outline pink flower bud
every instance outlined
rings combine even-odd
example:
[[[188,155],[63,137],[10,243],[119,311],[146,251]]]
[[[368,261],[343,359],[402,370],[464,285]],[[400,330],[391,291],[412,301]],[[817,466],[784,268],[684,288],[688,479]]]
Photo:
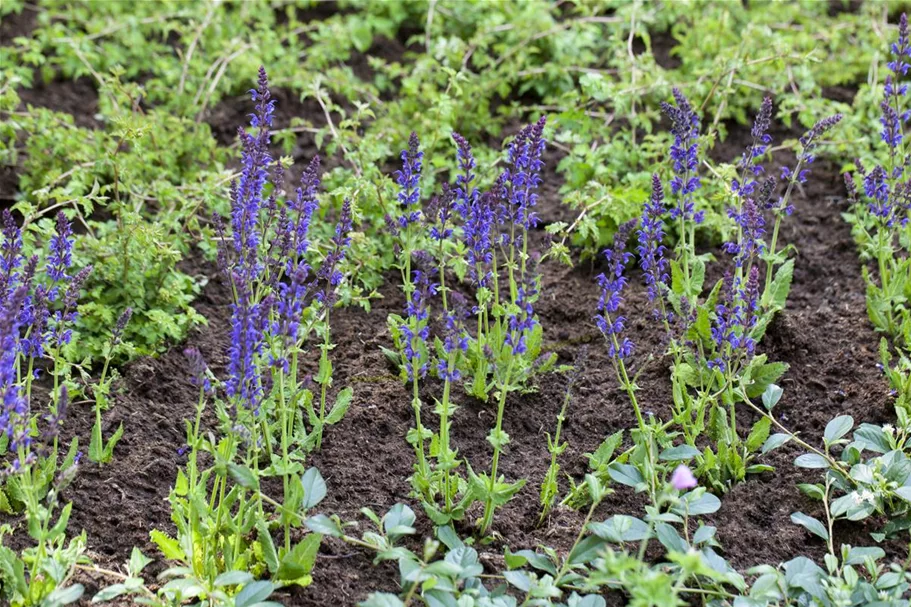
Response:
[[[676,489],[680,491],[691,489],[697,486],[697,481],[690,469],[686,465],[681,464],[673,472],[670,483]]]

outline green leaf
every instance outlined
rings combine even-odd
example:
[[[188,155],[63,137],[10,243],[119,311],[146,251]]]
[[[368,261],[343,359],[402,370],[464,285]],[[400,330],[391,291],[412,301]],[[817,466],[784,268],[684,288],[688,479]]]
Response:
[[[300,580],[311,573],[317,556],[322,536],[315,533],[307,535],[287,554],[282,559],[281,564],[275,577],[281,581],[293,581]]]
[[[267,581],[255,581],[246,585],[237,595],[234,601],[234,607],[251,607],[256,604],[266,600],[271,595],[274,590],[273,584]]]
[[[553,576],[557,574],[556,568],[549,558],[530,550],[522,550],[512,553],[507,546],[504,553],[504,558],[509,568],[514,569],[523,567],[527,564],[537,569],[545,572]]]
[[[827,425],[824,432],[824,439],[827,444],[832,444],[847,434],[853,428],[854,420],[850,415],[842,415],[831,420]]]
[[[649,536],[649,525],[640,519],[626,515],[614,515],[602,523],[590,523],[589,530],[600,538],[612,543],[633,542],[640,541]]]
[[[303,508],[308,509],[313,508],[323,500],[327,494],[327,487],[325,482],[318,469],[314,467],[310,467],[302,476],[301,481],[304,491],[304,495]]]
[[[682,503],[673,507],[671,511],[681,516],[689,514],[690,516],[711,514],[718,511],[721,506],[721,502],[718,497],[713,494],[705,492],[703,488],[698,488],[680,497]]]
[[[854,432],[854,440],[862,444],[865,449],[879,453],[886,453],[891,450],[889,441],[881,427],[864,423]]]
[[[259,487],[258,476],[248,467],[239,465],[233,462],[229,462],[227,465],[228,473],[237,484],[244,488],[258,491]]]
[[[108,441],[104,447],[102,456],[104,464],[113,460],[113,450],[124,434],[124,425],[121,423],[118,428]]]
[[[783,433],[777,433],[770,436],[763,445],[760,452],[763,454],[767,454],[771,451],[780,447],[789,441],[792,437],[791,435]]]
[[[809,453],[798,456],[793,463],[799,467],[813,469],[823,469],[829,467],[829,462],[821,455],[813,453]]]
[[[905,501],[911,503],[911,487],[907,486],[903,486],[898,488],[894,492],[895,494]]]
[[[789,259],[779,267],[769,288],[768,292],[763,294],[763,301],[764,307],[769,307],[773,309],[784,309],[791,286],[794,268],[794,259]]]
[[[342,390],[338,394],[334,405],[325,419],[325,424],[330,425],[334,424],[341,420],[350,406],[353,396],[353,388],[347,387]]]
[[[266,521],[260,518],[256,520],[257,537],[262,553],[262,557],[271,573],[275,573],[278,569],[279,565],[278,555]]]
[[[359,603],[358,607],[404,607],[403,601],[393,594],[387,593],[373,593],[363,602]]]
[[[392,538],[403,535],[409,535],[415,532],[413,526],[416,519],[413,510],[405,504],[400,503],[393,506],[384,516],[382,520],[384,532]]]
[[[214,584],[217,587],[248,584],[254,580],[253,575],[245,571],[232,570],[221,574],[215,579]]]
[[[315,533],[329,536],[339,538],[343,537],[344,533],[336,521],[324,514],[319,514],[309,518],[305,522],[306,527]]]
[[[663,461],[678,461],[689,460],[700,455],[700,451],[689,445],[683,444],[673,447],[667,448],[660,454],[659,459]]]
[[[42,606],[55,607],[74,603],[80,599],[84,593],[84,587],[80,584],[75,584],[68,586],[55,588],[42,602]]]
[[[886,555],[884,549],[877,547],[851,547],[845,560],[845,565],[863,565],[868,557],[876,561],[885,557]]]
[[[828,531],[820,521],[801,512],[796,512],[791,515],[791,521],[796,524],[802,526],[812,533],[825,540],[829,539]]]
[[[771,420],[767,417],[763,417],[754,425],[749,434],[746,443],[747,450],[751,453],[755,452],[763,446],[769,437],[771,425]]]
[[[152,530],[150,534],[151,541],[156,544],[166,559],[181,561],[186,561],[186,555],[180,547],[179,542],[160,531],[156,530]]]
[[[658,522],[655,526],[656,536],[661,544],[669,551],[684,553],[688,552],[688,546],[686,542],[679,534],[673,526],[663,522]]]
[[[131,553],[128,569],[131,575],[138,576],[141,572],[152,560],[144,555],[140,549],[134,546]]]
[[[568,562],[573,565],[583,565],[591,562],[600,555],[604,545],[604,541],[600,538],[596,536],[589,536],[577,544],[568,557]]]
[[[101,426],[98,422],[93,425],[88,452],[88,456],[91,461],[97,463],[103,463],[104,455],[104,450]]]
[[[120,596],[128,591],[124,584],[118,583],[104,588],[94,595],[91,601],[93,603],[97,603],[106,602]]]
[[[617,482],[634,488],[645,481],[638,469],[631,465],[627,464],[614,464],[609,467],[608,471],[611,478]]]
[[[747,388],[747,395],[751,398],[756,398],[761,396],[767,389],[772,384],[780,378],[787,370],[789,366],[787,363],[779,362],[765,363],[750,369],[752,382]]]
[[[825,491],[823,487],[815,484],[802,483],[797,485],[799,490],[806,495],[811,498],[822,502],[825,498]]]
[[[533,584],[532,580],[528,573],[520,570],[511,570],[503,572],[503,575],[507,582],[522,592],[528,593],[531,589]]]
[[[767,410],[771,411],[775,405],[779,402],[781,397],[783,394],[783,389],[776,384],[770,382],[762,394],[762,401]]]

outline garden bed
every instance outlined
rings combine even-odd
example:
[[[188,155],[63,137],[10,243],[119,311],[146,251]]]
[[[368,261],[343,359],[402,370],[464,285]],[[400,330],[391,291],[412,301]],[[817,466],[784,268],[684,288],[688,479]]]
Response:
[[[195,417],[200,390],[191,384],[185,349],[198,349],[216,378],[228,378],[235,288],[215,262],[209,209],[200,208],[187,220],[189,237],[174,268],[201,287],[191,306],[206,320],[190,328],[183,340],[166,340],[159,355],[141,355],[119,366],[102,426],[103,437],[125,428],[111,461],[101,464],[83,459],[60,501],[72,503],[69,535],[85,530],[87,564],[76,571],[72,581],[85,585],[84,606],[122,570],[136,547],[155,560],[142,572],[147,584],[170,565],[149,535],[155,529],[176,537],[169,499],[178,470],[187,467],[187,421]],[[882,371],[881,336],[868,317],[867,286],[856,238],[842,214],[851,210],[842,173],[846,165],[821,151],[807,182],[798,185],[792,197],[794,211],[782,224],[780,244],[793,245],[794,275],[786,306],[776,315],[756,350],[789,368],[779,380],[783,394],[772,415],[786,429],[816,447],[832,418],[848,414],[858,423],[890,424],[895,422],[895,392]],[[417,553],[435,531],[411,485],[416,453],[405,437],[415,423],[411,390],[383,349],[395,347],[386,319],[407,308],[399,271],[386,268],[368,306],[351,305],[332,311],[332,400],[343,387],[354,390],[350,408],[341,420],[326,428],[322,447],[307,454],[306,466],[319,469],[329,493],[308,515],[323,513],[365,523],[364,507],[381,514],[402,502],[417,512],[416,535],[403,543]],[[625,430],[624,448],[634,446],[629,432],[638,422],[594,318],[601,291],[595,276],[610,269],[602,256],[586,258],[592,243],[570,245],[571,267],[551,258],[540,265],[541,293],[534,310],[544,331],[544,351],[556,353],[558,365],[573,365],[586,350],[562,430],[567,449],[561,454],[560,497],[588,473],[588,457],[608,435]],[[510,441],[498,463],[507,480],[527,479],[527,485],[498,510],[490,537],[473,545],[488,572],[505,570],[504,552],[549,547],[563,558],[573,550],[587,521],[585,512],[558,505],[542,521],[539,491],[551,460],[548,444],[567,392],[567,373],[549,372],[533,378],[533,390],[509,393],[503,427]],[[791,442],[758,459],[775,470],[750,475],[720,495],[721,508],[699,519],[717,528],[718,552],[742,575],[757,564],[774,566],[802,556],[822,564],[830,548],[791,517],[798,511],[826,522],[828,512],[797,485],[820,482],[825,472],[794,466],[795,458],[807,450]],[[395,562],[373,563],[375,553],[328,536],[321,542],[309,586],[279,588],[271,598],[287,606],[355,605],[377,592],[403,593]],[[354,103],[336,90],[319,99],[277,86],[274,129],[296,128],[285,151],[293,161],[291,184],[314,155],[321,154],[324,170],[362,170],[337,140],[340,123],[356,111]],[[627,363],[636,380],[638,402],[647,417],[673,418],[671,364],[665,331],[654,321],[642,271],[631,262],[624,294],[625,335],[637,345]],[[537,207],[540,223],[528,236],[532,256],[547,253],[556,237],[546,227],[574,222],[580,209],[565,202],[577,187],[557,164],[581,152],[564,138],[547,147]],[[36,69],[34,86],[20,88],[18,113],[32,106],[70,114],[76,127],[103,130],[101,92],[91,78],[59,76],[43,83]],[[406,67],[377,92],[377,104],[395,99],[425,49],[416,41],[425,31],[403,25],[394,39],[378,33],[369,48],[332,67],[349,70],[366,83],[387,78],[369,59]],[[486,438],[498,415],[495,399],[483,402],[453,388],[452,446],[475,471],[487,470],[492,459]],[[485,144],[497,149],[548,106],[533,88],[516,87],[506,98],[491,93],[492,132],[480,128]],[[226,95],[194,117],[219,145],[237,153],[237,126],[247,122],[252,106],[248,96]],[[651,53],[656,65],[671,72],[688,67],[674,51],[682,34],[663,26],[647,42],[629,34],[629,60]],[[735,163],[753,142],[751,127],[724,116],[721,131],[727,134],[705,152],[707,164]],[[618,514],[642,518],[650,500],[646,494],[616,482],[594,512],[596,522]],[[86,393],[70,406],[60,438],[88,446],[96,419],[92,398]],[[832,529],[835,545],[869,546],[888,518],[879,514],[858,522],[836,521]],[[4,210],[27,196],[16,189],[26,152],[21,138],[13,146],[21,155],[15,164],[0,166],[0,205]],[[787,142],[765,169],[771,175],[795,163],[794,143],[807,129],[772,126],[773,146]],[[821,87],[821,98],[846,105],[868,92],[856,81]],[[358,12],[352,8],[323,4],[293,13],[303,24]],[[31,7],[0,26],[0,38],[29,33],[37,20]],[[436,419],[432,404],[442,391],[443,381],[432,377],[420,383],[423,419]],[[483,505],[477,502],[454,527],[459,537],[475,537]],[[907,541],[890,538],[875,544],[885,551],[885,563],[901,563],[907,558]],[[699,231],[697,250],[728,262],[717,233]],[[629,131],[625,116],[610,116],[600,144]],[[320,352],[315,346],[301,362],[301,378],[318,375]],[[379,217],[369,217],[353,231],[368,241],[382,228]],[[350,142],[384,118],[370,115],[344,133]],[[653,124],[632,123],[637,137],[670,127],[667,118]],[[202,417],[202,432],[219,433],[223,427],[210,408]],[[21,524],[6,544],[18,551],[31,544]],[[761,418],[742,403],[736,412],[743,429]],[[401,166],[396,154],[374,162],[387,174]],[[626,593],[601,590],[609,605],[625,605]],[[231,171],[243,168],[235,157],[212,153]],[[433,166],[433,179],[454,178],[454,170]],[[650,562],[660,561],[664,553],[654,546],[641,554]],[[465,280],[453,288],[474,299],[474,288]],[[612,69],[595,62],[586,74],[610,74]],[[1,514],[0,523],[20,524],[23,518]],[[311,532],[302,526],[293,530],[295,543]],[[621,221],[612,215],[605,231],[616,230]],[[140,115],[157,107],[143,98]],[[587,18],[608,23],[614,12]],[[102,206],[95,217],[115,220]],[[168,42],[182,53],[187,40]],[[597,117],[601,101],[585,106]],[[723,278],[710,264],[709,281]],[[337,220],[336,204],[323,219]],[[853,3],[832,12],[861,10]],[[113,604],[130,606],[132,598],[120,598]],[[98,358],[88,369],[97,376]],[[289,18],[276,8],[281,24]]]

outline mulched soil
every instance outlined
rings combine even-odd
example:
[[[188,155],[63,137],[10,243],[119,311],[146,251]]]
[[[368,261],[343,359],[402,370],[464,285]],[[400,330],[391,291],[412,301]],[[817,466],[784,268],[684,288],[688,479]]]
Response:
[[[760,350],[791,366],[781,383],[786,392],[776,410],[781,422],[811,442],[817,442],[828,419],[848,412],[858,421],[882,423],[893,417],[888,387],[878,368],[877,336],[867,319],[860,265],[849,228],[839,216],[844,207],[843,184],[834,164],[819,160],[805,189],[797,195],[795,212],[782,227],[781,241],[796,246],[797,263],[788,307],[771,326]],[[194,306],[210,321],[160,357],[139,359],[124,367],[104,423],[107,436],[122,422],[126,430],[112,463],[101,467],[86,461],[64,498],[73,502],[70,531],[88,531],[88,554],[100,567],[119,568],[136,545],[148,555],[158,555],[148,536],[152,528],[173,532],[167,498],[171,482],[185,459],[177,453],[184,442],[184,420],[193,414],[198,391],[188,384],[182,351],[188,344],[199,348],[217,375],[224,377],[229,340],[230,294],[212,264],[192,257],[182,264],[186,272],[210,278]],[[416,502],[408,496],[413,452],[404,439],[413,422],[409,390],[398,380],[379,348],[390,344],[385,317],[403,309],[403,297],[392,275],[369,313],[355,307],[333,313],[335,387],[353,386],[354,401],[345,419],[328,430],[322,450],[308,460],[325,476],[330,492],[318,510],[354,520],[365,505],[380,513],[399,502],[406,502],[418,513],[420,532],[431,532]],[[587,343],[590,355],[574,394],[563,435],[570,448],[560,457],[564,472],[579,479],[587,469],[584,453],[594,450],[606,435],[636,425],[630,405],[618,385],[591,317],[599,294],[593,277],[605,268],[585,261],[574,268],[543,264],[543,295],[537,307],[549,348],[569,363]],[[752,477],[723,496],[721,511],[705,520],[716,526],[725,557],[741,571],[760,563],[775,564],[803,554],[821,561],[826,546],[788,519],[795,510],[821,517],[820,507],[799,493],[796,483],[819,481],[820,475],[791,465],[799,450],[788,445],[765,459],[777,471]],[[565,379],[556,373],[540,377],[537,392],[509,397],[504,428],[513,440],[500,462],[507,479],[528,478],[528,485],[498,513],[494,528],[503,540],[479,549],[485,562],[499,563],[504,545],[516,550],[545,544],[563,552],[571,546],[584,517],[578,512],[559,508],[539,527],[538,489],[549,462],[545,432],[552,432],[563,398]],[[394,565],[372,566],[372,555],[329,539],[322,544],[311,587],[282,595],[279,600],[291,606],[353,605],[372,590],[397,591],[398,574]],[[637,343],[636,361],[646,361],[638,380],[640,401],[646,410],[665,419],[670,411],[667,361],[659,358],[661,336],[649,320],[647,297],[638,274],[633,270],[625,304],[629,337]],[[459,452],[476,469],[485,469],[491,458],[485,436],[494,422],[495,408],[457,393],[452,435]],[[531,241],[541,253],[546,243],[542,225],[569,216],[558,195],[560,177],[553,172],[557,156],[551,152],[540,202],[541,228]],[[218,138],[228,144],[249,109],[241,109],[240,101],[226,100],[206,116]],[[596,513],[599,520],[616,513],[641,515],[644,499],[625,487],[617,487]],[[93,419],[91,405],[72,406],[65,432],[87,446]],[[749,128],[729,125],[729,137],[711,152],[715,159],[737,158],[748,142]],[[320,108],[280,97],[277,121],[282,125],[295,115],[324,124]],[[836,542],[871,545],[869,534],[884,521],[835,526]],[[299,135],[294,154],[299,163],[316,150],[311,135]],[[89,598],[105,580],[82,574]],[[81,120],[93,120],[92,109],[80,104],[72,112]],[[428,381],[423,390],[424,403],[431,402],[436,386]],[[884,545],[891,558],[902,558],[902,545]],[[35,92],[35,103],[55,107],[55,103]],[[777,142],[797,133],[773,132]],[[163,568],[161,562],[148,569],[152,575]],[[433,419],[430,406],[425,406],[425,419]]]

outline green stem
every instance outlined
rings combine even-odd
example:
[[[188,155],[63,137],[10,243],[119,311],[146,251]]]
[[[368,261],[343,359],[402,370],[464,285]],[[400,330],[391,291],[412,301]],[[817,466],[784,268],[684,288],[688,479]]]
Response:
[[[415,442],[415,448],[418,461],[418,469],[417,474],[419,478],[419,485],[423,491],[425,499],[431,499],[428,493],[428,486],[429,470],[427,465],[424,447],[424,429],[421,419],[421,402],[419,392],[418,371],[417,364],[414,364],[412,370],[412,405],[415,417],[417,435]]]
[[[485,507],[481,527],[481,535],[485,535],[491,526],[495,509],[493,501],[498,469],[498,465],[501,449],[501,442],[502,426],[505,408],[506,398],[509,391],[509,382],[515,358],[511,358],[506,371],[504,379],[500,385],[500,390],[495,430],[495,441],[489,481],[488,494],[485,501]]]
[[[328,386],[331,382],[331,377],[321,379],[320,403],[319,422],[317,430],[317,436],[315,440],[315,449],[320,450],[322,442]],[[324,340],[322,347],[321,362],[319,366],[328,365],[328,354],[330,347],[330,309],[327,305],[325,317]]]
[[[440,405],[441,418],[440,423],[440,452],[439,459],[443,461],[443,481],[445,510],[448,515],[452,510],[452,501],[450,468],[451,464],[450,459],[449,414],[450,404],[451,379],[454,369],[457,350],[457,345],[450,354],[447,366],[447,376],[445,380],[442,398]]]

